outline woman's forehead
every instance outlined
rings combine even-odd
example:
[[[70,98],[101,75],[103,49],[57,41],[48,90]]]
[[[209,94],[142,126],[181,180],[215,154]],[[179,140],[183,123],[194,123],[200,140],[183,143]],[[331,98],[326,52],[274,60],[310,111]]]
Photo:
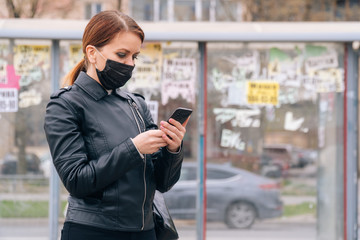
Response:
[[[141,41],[140,37],[135,33],[126,31],[127,32],[120,32],[105,46],[116,49],[125,49],[132,52],[136,52],[140,51],[141,45],[142,44]]]

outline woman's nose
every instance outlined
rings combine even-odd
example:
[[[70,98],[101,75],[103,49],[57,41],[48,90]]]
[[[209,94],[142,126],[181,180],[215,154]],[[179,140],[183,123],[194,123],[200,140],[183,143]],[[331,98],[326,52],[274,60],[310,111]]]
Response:
[[[128,58],[125,60],[125,64],[132,66],[136,65],[135,64],[135,62],[133,58],[131,57],[132,58]]]

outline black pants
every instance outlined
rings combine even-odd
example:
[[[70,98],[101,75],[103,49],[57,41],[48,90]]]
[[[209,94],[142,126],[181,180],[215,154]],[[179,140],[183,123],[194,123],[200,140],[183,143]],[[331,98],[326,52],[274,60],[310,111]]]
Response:
[[[155,230],[144,231],[138,232],[130,232],[112,231],[85,225],[74,223],[69,222],[65,222],[63,228],[61,232],[61,240],[156,240]]]

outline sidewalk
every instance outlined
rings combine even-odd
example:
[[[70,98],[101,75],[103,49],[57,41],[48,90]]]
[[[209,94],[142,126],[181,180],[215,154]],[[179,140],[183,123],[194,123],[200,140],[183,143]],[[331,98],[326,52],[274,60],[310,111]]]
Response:
[[[269,221],[259,221],[254,224],[253,228],[249,229],[228,229],[225,224],[217,222],[211,222],[207,223],[206,240],[236,240],[240,239],[249,240],[315,240],[316,232],[316,228],[314,223],[305,223],[301,224],[293,222],[285,221],[281,223]],[[7,219],[9,220],[0,219],[0,240],[48,240],[48,224],[47,219],[34,219],[31,221],[24,219]],[[176,220],[175,223],[180,236],[180,240],[196,240],[196,221],[190,221]],[[63,224],[59,223],[59,230]]]

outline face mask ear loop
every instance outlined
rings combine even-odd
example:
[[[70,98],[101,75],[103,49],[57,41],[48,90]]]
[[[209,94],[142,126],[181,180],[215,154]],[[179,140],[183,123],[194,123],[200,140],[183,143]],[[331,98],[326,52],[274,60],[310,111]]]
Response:
[[[97,52],[101,55],[104,60],[107,60],[102,54],[96,47],[94,47]]]
[[[104,60],[107,61],[107,60],[98,49],[94,46],[95,50],[99,53]],[[95,65],[96,69],[98,69],[96,65],[96,62]]]

